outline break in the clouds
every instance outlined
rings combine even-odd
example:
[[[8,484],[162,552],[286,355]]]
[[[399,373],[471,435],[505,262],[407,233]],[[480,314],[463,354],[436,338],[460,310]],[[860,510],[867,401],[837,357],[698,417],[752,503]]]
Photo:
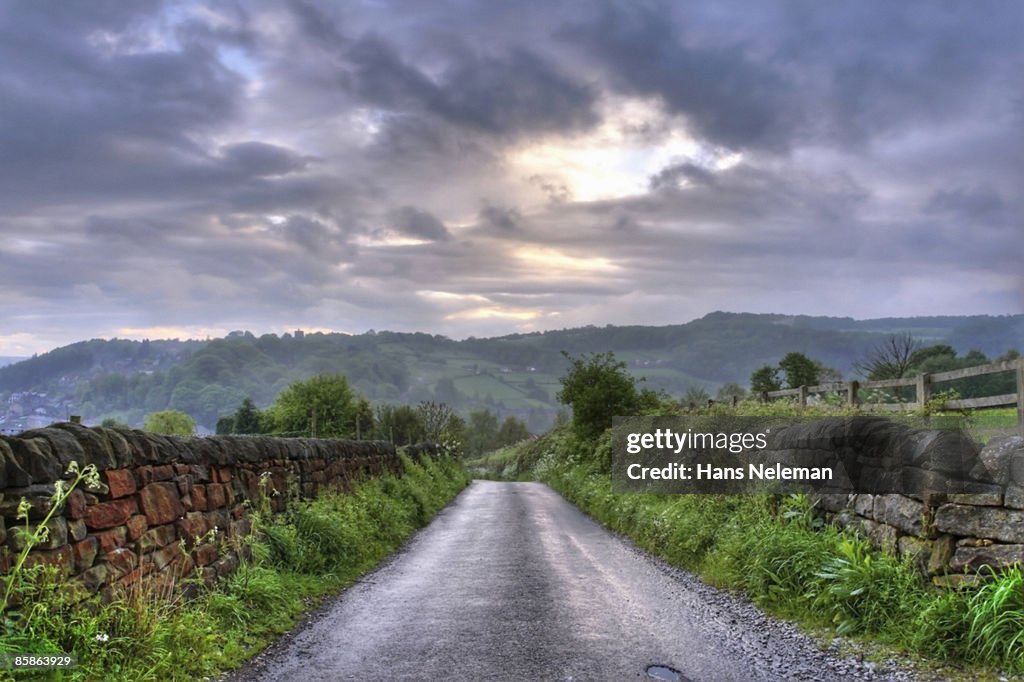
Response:
[[[856,316],[1021,312],[1024,193],[1024,47],[1024,7],[1019,3],[559,2],[136,2],[42,3],[8,2],[0,20],[0,355],[23,354],[94,336],[202,336],[237,329],[420,330],[462,337],[589,324],[682,322],[715,309]]]

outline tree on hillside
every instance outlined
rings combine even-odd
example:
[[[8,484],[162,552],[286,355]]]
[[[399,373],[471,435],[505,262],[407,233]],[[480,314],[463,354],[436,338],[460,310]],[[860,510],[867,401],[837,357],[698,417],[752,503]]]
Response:
[[[144,421],[143,430],[150,432],[166,435],[193,436],[196,430],[196,423],[189,415],[177,410],[166,410],[148,414]]]
[[[638,412],[642,405],[641,395],[636,388],[636,381],[626,370],[626,363],[616,360],[612,352],[599,353],[574,357],[563,351],[570,364],[569,370],[560,380],[562,388],[557,397],[559,401],[571,407],[573,411],[572,425],[578,436],[588,439],[595,438],[611,425],[612,417],[632,415]]]
[[[838,369],[824,365],[821,361],[815,359],[814,363],[816,370],[818,383],[841,382],[843,381],[843,375]]]
[[[274,405],[268,410],[272,415],[275,432],[290,434],[301,434],[319,438],[354,438],[354,422],[356,403],[353,393],[344,374],[319,375],[303,381],[294,382],[278,395]]]
[[[374,411],[368,400],[363,396],[359,396],[354,400],[349,429],[355,439],[368,439],[374,430]]]
[[[498,447],[503,447],[517,443],[530,437],[530,433],[526,423],[514,416],[510,415],[505,418],[498,430],[497,435]]]
[[[107,417],[102,420],[101,427],[108,428],[127,429],[131,427],[125,422],[113,417]]]
[[[778,375],[778,368],[767,364],[751,373],[751,392],[758,394],[778,390],[782,387]]]
[[[810,386],[819,384],[819,364],[800,352],[790,352],[780,360],[779,365],[785,375],[788,388],[797,388],[801,386]]]
[[[733,382],[729,382],[720,387],[716,394],[716,400],[722,402],[729,402],[734,397],[741,400],[746,397],[747,391],[740,384]]]
[[[913,364],[914,355],[920,348],[920,344],[908,331],[897,334],[891,334],[882,342],[870,349],[863,358],[854,363],[854,368],[864,377],[869,380],[879,380],[901,378],[906,377]]]
[[[942,371],[946,369],[951,369],[955,362],[957,353],[953,347],[947,344],[934,344],[914,351],[909,361],[911,368],[919,372],[921,368],[929,363],[936,367],[935,369],[930,369],[927,371]]]
[[[232,432],[238,434],[255,434],[260,432],[260,413],[251,399],[247,397],[243,401],[233,416]]]
[[[447,404],[430,401],[423,401],[415,408],[423,428],[424,437],[427,442],[440,443],[452,435],[452,431],[455,424],[454,420],[457,416]]]
[[[467,456],[477,456],[497,448],[497,439],[499,427],[497,416],[485,409],[470,412],[466,426],[465,451]]]
[[[377,439],[387,441],[399,446],[409,445],[424,440],[424,431],[422,422],[419,415],[415,409],[407,405],[378,405],[375,410],[373,436]]]

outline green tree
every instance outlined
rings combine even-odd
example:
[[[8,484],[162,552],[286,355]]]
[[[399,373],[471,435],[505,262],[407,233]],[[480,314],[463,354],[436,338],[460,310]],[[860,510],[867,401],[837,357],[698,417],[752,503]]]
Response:
[[[394,406],[390,405],[377,405],[375,413],[373,434],[376,439],[387,441],[399,446],[407,445],[422,441],[424,431],[422,422],[416,410],[407,405]]]
[[[166,410],[152,413],[145,417],[143,429],[149,432],[167,435],[194,436],[196,429],[196,424],[192,417],[178,410]]]
[[[779,369],[767,364],[753,372],[750,379],[751,387],[751,392],[757,394],[778,390],[782,387],[778,375]]]
[[[253,434],[260,433],[261,429],[260,418],[260,412],[251,399],[247,397],[242,402],[233,417],[232,432],[238,434]]]
[[[797,388],[801,386],[810,386],[819,384],[819,366],[807,356],[798,352],[790,352],[780,360],[779,365],[785,375],[788,388]]]
[[[513,445],[529,438],[531,434],[525,422],[511,415],[505,418],[500,427],[497,434],[498,447],[504,447],[508,445]]]
[[[101,426],[105,428],[116,428],[125,429],[130,428],[128,424],[113,417],[107,417],[102,420]]]
[[[272,413],[275,432],[290,434],[306,434],[319,438],[354,438],[355,398],[344,375],[318,375],[307,380],[294,382],[278,395],[274,405],[268,410]]]
[[[497,448],[497,436],[499,428],[497,416],[485,409],[471,412],[466,427],[465,450],[468,457],[477,456]]]
[[[452,420],[456,416],[452,409],[446,404],[432,401],[423,401],[417,406],[416,411],[423,428],[425,440],[434,443],[442,443],[450,433],[452,426]]]
[[[235,420],[233,415],[226,415],[218,418],[215,428],[216,435],[229,435],[233,433]]]
[[[716,400],[722,402],[729,402],[734,396],[738,399],[746,398],[747,392],[740,384],[733,382],[729,382],[720,387],[716,394]]]
[[[581,438],[594,439],[611,426],[612,417],[635,414],[644,404],[636,387],[636,381],[626,370],[626,363],[616,360],[612,352],[599,353],[574,357],[563,351],[570,364],[569,370],[560,380],[562,387],[557,397],[560,402],[571,407],[573,411],[572,425],[574,430]]]

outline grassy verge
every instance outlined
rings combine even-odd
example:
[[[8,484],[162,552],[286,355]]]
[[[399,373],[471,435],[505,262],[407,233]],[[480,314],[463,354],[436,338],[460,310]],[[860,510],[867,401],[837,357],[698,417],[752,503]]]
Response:
[[[469,482],[463,466],[453,459],[427,460],[414,463],[403,455],[404,475],[368,479],[349,494],[326,494],[311,502],[294,503],[284,514],[254,513],[256,531],[248,544],[252,559],[211,589],[196,585],[193,599],[169,598],[165,586],[146,578],[136,581],[122,598],[105,605],[80,600],[69,585],[52,573],[38,571],[23,586],[16,618],[8,618],[0,638],[0,652],[45,653],[75,653],[79,666],[70,670],[28,673],[12,679],[82,680],[196,680],[237,667],[295,624],[301,614],[318,604],[323,597],[341,590],[394,551],[415,529],[424,525]],[[0,670],[0,680],[12,672]]]
[[[561,428],[517,449],[519,471],[530,471],[602,524],[625,535],[651,553],[701,576],[706,582],[722,588],[741,591],[772,614],[797,621],[809,629],[869,639],[935,660],[973,666],[971,676],[985,674],[987,666],[1013,672],[1024,672],[1024,577],[1019,567],[1000,572],[981,588],[957,592],[932,587],[911,564],[875,550],[867,539],[822,523],[805,496],[758,496],[613,494],[607,463],[611,460],[609,432],[595,442],[582,442],[569,428]]]
[[[517,446],[508,446],[473,459],[465,461],[465,466],[474,479],[492,480],[516,480],[516,464]]]

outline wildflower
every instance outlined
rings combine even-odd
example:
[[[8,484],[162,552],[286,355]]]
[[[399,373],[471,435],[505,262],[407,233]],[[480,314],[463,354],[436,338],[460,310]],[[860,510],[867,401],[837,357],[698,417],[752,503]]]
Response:
[[[103,643],[107,642],[109,639],[109,635],[105,633],[100,633],[102,634],[97,634],[95,637],[96,641]]]

